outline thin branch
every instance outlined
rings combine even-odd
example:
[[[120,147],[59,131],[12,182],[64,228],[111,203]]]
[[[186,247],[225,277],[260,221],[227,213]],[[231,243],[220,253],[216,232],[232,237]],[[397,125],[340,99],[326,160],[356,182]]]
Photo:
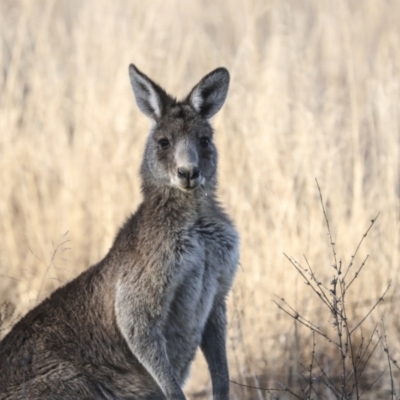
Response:
[[[21,282],[23,281],[14,277],[9,276],[1,274],[0,273],[0,277],[9,279]]]
[[[348,266],[343,278],[343,280],[345,279],[354,262],[354,260],[364,240],[367,236],[372,227],[376,221],[380,214],[379,212],[376,217],[373,219],[371,221],[370,225],[367,230],[362,237],[356,248],[355,252],[354,253],[351,257],[351,261]]]
[[[68,235],[68,231],[67,231],[62,235],[60,236],[58,245],[56,246],[54,250],[50,261],[47,267],[40,285],[36,300],[36,304],[37,306],[40,296],[44,283],[44,282],[49,271],[51,266],[52,266],[56,256],[59,250],[62,249],[65,244],[69,242],[69,240],[64,238]]]
[[[334,267],[337,271],[338,269],[338,265],[337,260],[335,247],[335,243],[333,240],[330,228],[329,222],[325,208],[324,204],[321,190],[317,179],[315,179],[318,188],[320,199],[320,201],[325,219],[328,231],[328,235],[329,237],[333,255],[334,261]]]
[[[328,376],[321,365],[320,364],[316,358],[315,360],[322,374],[326,379],[326,381],[322,379],[321,380],[326,386],[333,394],[337,399],[340,399],[341,392],[342,391],[338,389],[333,382]]]
[[[303,391],[303,394],[306,395],[305,391],[308,390],[311,392],[314,392],[318,399],[322,400],[322,399],[319,394],[315,389],[313,385],[315,380],[312,373],[315,359],[315,350],[316,346],[315,333],[313,330],[312,334],[313,342],[313,346],[311,354],[311,362],[308,368],[309,374],[308,380],[305,376],[301,375],[306,382],[308,381],[308,387]],[[308,369],[303,366],[303,368]],[[310,398],[310,396],[307,397]]]
[[[382,295],[376,302],[366,315],[362,319],[350,332],[351,335],[359,326],[361,326],[366,319],[374,310],[378,304],[384,300],[384,297],[389,289],[391,285],[391,283],[389,283],[388,286]]]
[[[312,269],[310,264],[308,260],[304,254],[303,256],[309,269],[311,273],[312,278],[314,279],[318,287],[321,291],[326,302],[326,303],[330,309],[331,306],[330,301],[328,297],[322,289],[329,291],[329,289],[324,285],[316,279],[316,276]]]
[[[286,387],[279,382],[279,384],[281,384],[282,388],[266,388],[255,386],[245,384],[231,380],[229,380],[230,383],[243,387],[250,389],[258,390],[263,391],[270,393],[274,391],[283,392],[287,392],[299,399],[302,400],[302,398],[300,397],[288,388]]]
[[[290,262],[295,268],[298,272],[305,280],[307,285],[311,287],[311,288],[323,302],[328,308],[331,312],[332,310],[332,306],[328,298],[324,297],[321,294],[314,286],[310,280],[301,269],[302,268],[300,264],[295,260],[284,253],[283,252],[284,255]]]
[[[280,298],[280,300],[284,302],[286,306],[292,310],[294,314],[291,313],[282,307],[277,301],[273,300],[273,301],[277,306],[278,308],[295,320],[296,320],[304,326],[318,334],[334,344],[338,347],[339,347],[337,343],[331,339],[328,335],[319,329],[319,327],[315,326],[311,321],[307,320],[298,313],[287,304],[284,299]]]
[[[359,396],[360,399],[364,394],[365,393],[369,390],[374,386],[376,382],[378,382],[386,371],[385,369],[378,377],[375,381],[374,381],[368,386],[366,388]]]
[[[360,378],[367,365],[369,361],[376,349],[378,345],[379,341],[375,343],[375,344],[364,363],[364,365],[359,372],[358,378]],[[369,347],[372,342],[373,337],[375,333],[377,330],[377,324],[376,324],[371,335],[366,347],[363,353],[361,354],[360,359],[361,361],[367,353]]]
[[[366,257],[359,268],[356,272],[353,277],[349,283],[350,284],[345,285],[344,293],[348,292],[347,291],[354,281],[359,275],[361,271],[365,265],[369,257],[369,255],[366,256]],[[342,282],[345,282],[345,280],[343,277]]]
[[[383,336],[379,336],[379,332],[378,335],[379,339],[385,353],[386,353],[389,367],[389,371],[391,384],[391,391],[392,399],[396,400],[397,398],[395,389],[394,385],[393,374],[391,365],[391,361],[389,353],[389,350],[387,342],[385,327],[383,319],[381,320]]]

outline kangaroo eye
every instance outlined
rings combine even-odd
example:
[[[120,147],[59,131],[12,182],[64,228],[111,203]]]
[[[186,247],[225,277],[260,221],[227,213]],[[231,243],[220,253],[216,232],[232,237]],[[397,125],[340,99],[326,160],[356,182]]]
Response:
[[[165,150],[166,149],[170,146],[170,143],[168,139],[164,138],[163,138],[159,140],[158,139],[158,143],[161,149]]]
[[[203,148],[207,148],[208,147],[210,143],[210,139],[207,137],[203,137],[201,138],[200,139],[200,144]]]

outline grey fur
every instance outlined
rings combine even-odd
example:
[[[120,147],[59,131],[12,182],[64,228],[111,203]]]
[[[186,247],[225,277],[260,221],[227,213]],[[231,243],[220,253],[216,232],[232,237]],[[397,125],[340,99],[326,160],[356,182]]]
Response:
[[[143,202],[119,231],[109,252],[104,259],[55,292],[20,320],[0,344],[0,399],[185,399],[182,388],[198,347],[203,351],[211,374],[214,399],[229,399],[229,378],[226,354],[226,297],[231,287],[238,261],[239,238],[233,224],[216,199],[217,152],[213,140],[213,131],[208,121],[221,107],[228,91],[229,73],[220,67],[202,79],[185,100],[178,102],[131,64],[130,79],[139,108],[155,122],[149,134],[141,167]]]

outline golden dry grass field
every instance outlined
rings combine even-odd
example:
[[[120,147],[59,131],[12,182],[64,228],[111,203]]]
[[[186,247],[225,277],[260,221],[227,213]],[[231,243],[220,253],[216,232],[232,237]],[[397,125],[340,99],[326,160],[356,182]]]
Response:
[[[304,264],[304,254],[328,293],[336,270],[315,178],[319,181],[337,255],[346,266],[375,215],[381,214],[364,241],[348,276],[353,276],[368,254],[368,261],[346,295],[347,322],[356,326],[392,282],[383,302],[379,303],[363,324],[358,342],[367,341],[376,323],[381,335],[383,319],[391,356],[400,358],[400,209],[400,2],[392,0],[240,0],[220,1],[154,0],[147,2],[135,0],[0,0],[0,303],[11,302],[17,310],[3,325],[8,325],[59,286],[104,257],[119,227],[141,200],[138,170],[149,124],[135,104],[128,77],[128,66],[131,61],[173,95],[184,96],[204,74],[221,65],[231,72],[231,86],[226,105],[213,121],[220,155],[219,194],[241,233],[241,263],[230,298],[228,345],[231,379],[250,386],[281,388],[287,385],[297,393],[313,346],[312,332],[274,305],[275,296],[283,298],[300,313],[328,331],[334,331],[334,317],[284,256],[284,252]],[[394,384],[390,385],[389,364],[377,334],[373,334],[371,345],[378,345],[363,375],[368,382],[385,373],[362,398],[390,398],[393,388],[400,392],[396,366],[392,364]],[[337,374],[338,354],[323,337],[315,335],[315,349],[320,365],[312,365],[315,378],[329,370]],[[186,387],[190,398],[201,398],[201,391],[207,394],[211,384],[204,361],[199,356]],[[232,399],[276,399],[265,390],[249,389],[232,383]],[[291,398],[288,393],[274,392],[280,398]]]

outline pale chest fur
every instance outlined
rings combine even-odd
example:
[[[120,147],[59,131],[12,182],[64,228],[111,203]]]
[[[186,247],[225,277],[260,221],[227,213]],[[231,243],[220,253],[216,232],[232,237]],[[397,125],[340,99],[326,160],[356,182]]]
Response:
[[[165,328],[165,334],[168,352],[177,375],[183,380],[188,371],[187,370],[201,341],[202,334],[209,315],[215,302],[225,297],[232,285],[238,262],[239,250],[238,235],[232,224],[228,221],[215,218],[199,218],[195,224],[187,231],[182,239],[182,256],[179,262],[179,270],[183,272],[179,283],[174,290]]]

